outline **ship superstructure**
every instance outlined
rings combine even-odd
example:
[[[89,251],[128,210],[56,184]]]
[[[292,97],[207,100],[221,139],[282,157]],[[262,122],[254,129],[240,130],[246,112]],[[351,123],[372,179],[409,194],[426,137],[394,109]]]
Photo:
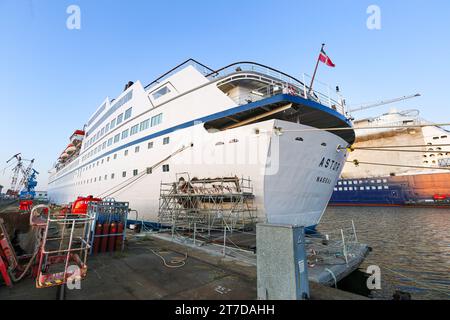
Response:
[[[304,83],[285,73],[257,63],[247,62],[235,63],[218,70],[213,70],[191,59],[171,70],[148,85],[129,82],[120,96],[114,99],[107,98],[89,119],[83,130],[75,132],[76,139],[64,151],[49,177],[49,201],[59,204],[68,203],[80,196],[90,195],[130,202],[131,207],[138,210],[140,219],[157,221],[161,182],[172,182],[179,173],[189,173],[190,178],[245,177],[251,181],[260,220],[276,223],[315,226],[319,221],[329,200],[347,157],[345,148],[353,144],[355,138],[351,123],[346,117],[341,103],[316,91],[310,91]],[[347,128],[348,130],[333,131],[328,128]]]

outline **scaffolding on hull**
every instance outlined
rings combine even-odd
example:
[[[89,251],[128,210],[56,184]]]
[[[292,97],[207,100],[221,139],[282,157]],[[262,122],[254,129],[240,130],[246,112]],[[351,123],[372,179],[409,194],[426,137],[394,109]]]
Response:
[[[236,230],[244,230],[255,225],[257,218],[253,190],[250,179],[234,177],[223,177],[211,179],[209,178],[205,179],[191,178],[188,173],[180,173],[176,175],[178,181],[171,183],[161,183],[160,194],[159,213],[158,217],[160,223],[171,227],[173,231],[178,230],[186,232],[207,233],[210,237],[212,231],[219,231],[232,232]]]

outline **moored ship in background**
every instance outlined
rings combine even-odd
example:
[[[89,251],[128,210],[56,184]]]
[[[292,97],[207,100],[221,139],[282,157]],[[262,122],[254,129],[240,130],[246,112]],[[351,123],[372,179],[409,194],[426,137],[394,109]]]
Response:
[[[356,140],[353,146],[354,150],[349,157],[349,161],[343,170],[342,177],[336,185],[330,204],[340,206],[436,206],[450,206],[450,132],[443,127],[433,126],[411,128],[401,128],[401,126],[417,126],[431,124],[419,116],[419,110],[396,111],[395,109],[379,117],[362,119],[354,122],[355,128],[368,128],[356,130]]]

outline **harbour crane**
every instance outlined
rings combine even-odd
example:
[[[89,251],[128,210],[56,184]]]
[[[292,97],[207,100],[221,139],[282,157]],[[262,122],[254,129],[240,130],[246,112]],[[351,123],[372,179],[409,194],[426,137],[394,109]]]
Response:
[[[390,104],[407,100],[422,96],[418,93],[413,95],[409,95],[393,99],[386,100],[382,100],[378,102],[374,103],[367,104],[354,107],[347,112],[350,114],[356,112],[362,111],[373,108]]]
[[[40,173],[33,169],[33,166],[35,161],[34,159],[30,160],[23,159],[21,153],[17,153],[6,162],[9,163],[15,159],[17,162],[13,169],[12,168],[13,173],[11,181],[11,187],[7,194],[15,197],[19,195],[19,190],[23,188],[22,192],[20,194],[20,198],[29,198],[33,199],[35,195],[34,189],[37,185],[36,176]],[[24,162],[29,162],[28,166],[25,168]],[[21,176],[20,183],[19,180],[20,175]]]

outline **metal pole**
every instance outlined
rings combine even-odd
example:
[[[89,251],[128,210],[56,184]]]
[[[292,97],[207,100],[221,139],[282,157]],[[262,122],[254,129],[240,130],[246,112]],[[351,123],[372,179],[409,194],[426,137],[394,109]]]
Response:
[[[355,220],[352,220],[352,224],[355,240],[357,244],[359,242],[358,239],[355,226],[354,221]]]
[[[226,236],[227,226],[224,226],[224,236],[223,251],[223,255],[225,258],[226,254]]]
[[[310,94],[313,88],[313,85],[316,75],[318,67],[320,60],[320,53],[318,58],[312,78],[309,90],[309,92]],[[325,45],[326,44],[322,44],[321,51],[321,53],[323,49]]]
[[[194,247],[196,244],[196,222],[194,222],[194,228],[193,241]]]
[[[345,241],[344,233],[342,229],[341,228],[341,233],[343,245],[343,252],[345,259],[345,260],[348,265],[347,251]]]

